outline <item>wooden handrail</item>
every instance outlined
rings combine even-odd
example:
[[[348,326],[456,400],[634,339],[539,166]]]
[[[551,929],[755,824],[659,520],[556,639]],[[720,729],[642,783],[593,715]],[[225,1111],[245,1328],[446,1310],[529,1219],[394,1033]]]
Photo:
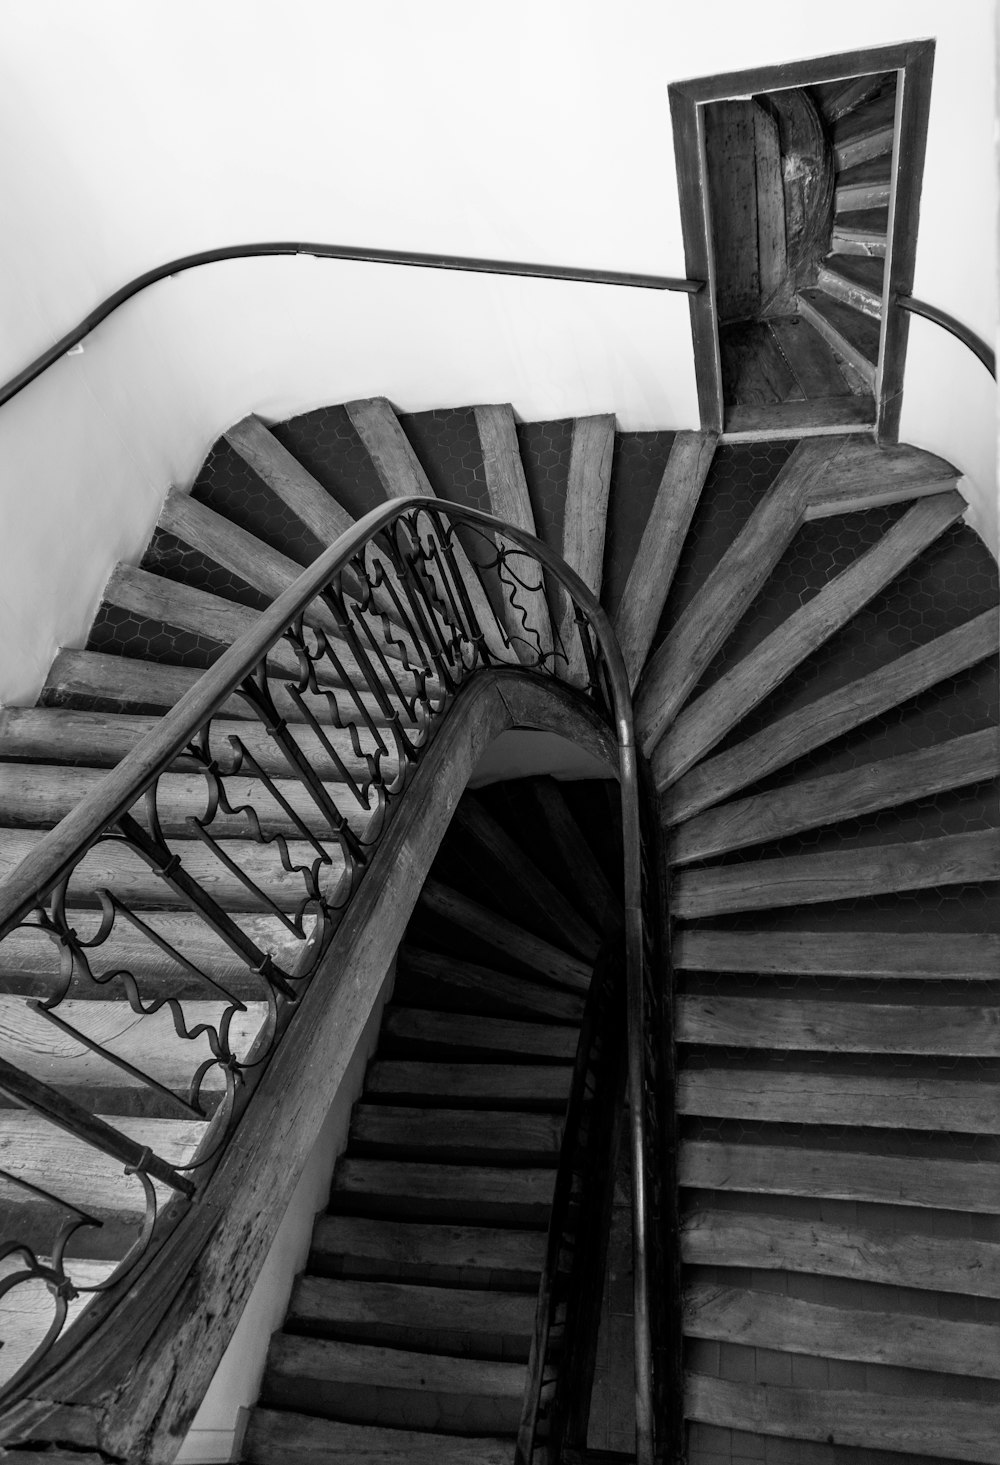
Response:
[[[319,258],[467,272],[572,281],[693,294],[702,290],[705,282],[648,274],[499,260],[464,256],[317,243],[280,241],[232,245],[198,252],[171,260],[135,277],[104,300],[81,321],[0,388],[0,407],[12,399],[62,356],[77,346],[121,305],[155,283],[195,268],[234,259],[304,255]]]

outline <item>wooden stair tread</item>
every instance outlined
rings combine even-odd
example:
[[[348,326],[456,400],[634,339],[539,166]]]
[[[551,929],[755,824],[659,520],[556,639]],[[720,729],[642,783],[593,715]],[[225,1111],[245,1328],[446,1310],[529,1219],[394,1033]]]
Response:
[[[510,1465],[511,1440],[442,1434],[344,1423],[290,1411],[257,1407],[252,1410],[243,1454],[248,1465],[342,1465],[450,1465]]]
[[[426,910],[466,931],[504,955],[565,986],[577,991],[586,991],[590,980],[590,966],[586,961],[535,935],[519,924],[430,877],[421,889],[420,904]]]
[[[684,1304],[685,1335],[806,1354],[967,1376],[993,1378],[1000,1376],[1000,1352],[996,1348],[996,1329],[992,1324],[957,1322],[935,1316],[830,1306],[765,1292],[708,1284],[689,1287]]]
[[[445,1331],[495,1337],[499,1358],[503,1337],[528,1340],[534,1329],[536,1301],[532,1294],[357,1279],[332,1279],[305,1275],[295,1283],[285,1324],[286,1329],[321,1328],[333,1332],[343,1325],[363,1325],[372,1329],[389,1326],[400,1332]]]
[[[834,145],[838,146],[882,129],[894,120],[896,104],[896,93],[894,88],[855,108],[835,122],[832,133]]]
[[[827,474],[813,488],[806,511],[806,520],[908,500],[943,491],[956,483],[961,474],[955,465],[933,453],[899,444],[882,445],[857,436],[845,439]]]
[[[832,901],[878,894],[1000,879],[1000,839],[995,829],[915,841],[751,861],[731,866],[681,871],[673,884],[672,910],[676,916],[691,919],[721,913]]]
[[[837,239],[865,241],[884,243],[888,237],[889,217],[887,207],[847,210],[835,216],[832,238]]]
[[[914,1461],[925,1456],[993,1464],[997,1461],[996,1441],[1000,1434],[1000,1403],[937,1397],[918,1397],[910,1390],[904,1394],[737,1383],[702,1375],[685,1375],[684,1409],[686,1418],[722,1427],[791,1440],[907,1452]]]
[[[551,1203],[553,1177],[550,1169],[438,1164],[348,1157],[340,1161],[334,1174],[331,1202],[338,1212],[347,1209],[398,1219],[402,1213],[419,1220],[434,1215],[453,1222],[480,1219],[494,1221],[509,1217],[516,1225],[546,1225]]]
[[[688,1214],[681,1229],[682,1261],[691,1265],[787,1270],[918,1289],[1000,1298],[1000,1244],[966,1237],[935,1237],[915,1232],[907,1234],[895,1228],[840,1224],[785,1216],[707,1209]]]
[[[1000,1057],[1000,1006],[904,1005],[861,1000],[813,1000],[797,997],[777,998],[701,996],[681,994],[676,1000],[676,1029],[678,1042],[739,1047],[812,1051]]]
[[[984,1135],[1000,1133],[1000,1084],[982,1078],[960,1079],[924,1075],[909,1069],[893,1069],[890,1073],[846,1071],[842,1068],[813,1066],[798,1068],[783,1065],[768,1071],[759,1067],[687,1069],[678,1078],[678,1110],[679,1114],[783,1122],[842,1125],[897,1129],[938,1130]]]
[[[823,334],[831,346],[872,383],[878,358],[881,335],[880,324],[869,316],[816,288],[800,291],[798,296],[799,308],[813,326]]]
[[[615,420],[613,415],[603,414],[573,419],[571,436],[570,458],[566,487],[560,551],[563,558],[599,599],[602,584],[606,523],[614,445]],[[559,588],[556,597],[560,610],[557,630],[568,658],[567,673],[570,679],[584,685],[588,674],[575,618],[575,610],[567,595]]]
[[[376,1059],[369,1068],[365,1090],[366,1095],[438,1098],[464,1103],[483,1103],[497,1101],[509,1105],[523,1103],[562,1106],[568,1094],[571,1075],[571,1066],[472,1063],[460,1064]]]
[[[485,1016],[391,1006],[386,1009],[382,1030],[385,1036],[408,1046],[454,1047],[469,1053],[507,1055],[573,1061],[577,1045],[576,1026],[546,1024]]]
[[[996,611],[991,610],[907,653],[869,675],[852,681],[781,719],[689,772],[664,796],[660,807],[666,822],[678,822],[901,703],[995,653],[1000,642]]]
[[[366,1385],[377,1379],[378,1388],[516,1399],[519,1405],[524,1382],[524,1368],[518,1364],[412,1352],[406,1350],[279,1334],[273,1339],[266,1383],[273,1387],[276,1377],[297,1381],[336,1382]]]
[[[885,266],[884,258],[860,254],[834,253],[825,257],[820,267],[816,283],[825,293],[879,320],[882,314]]]
[[[819,109],[828,127],[850,113],[854,112],[874,94],[882,89],[883,79],[879,73],[870,73],[824,84],[812,90],[817,97]]]
[[[982,933],[845,932],[827,931],[768,932],[717,930],[703,928],[679,930],[674,951],[674,964],[681,969],[738,972],[954,980],[992,980],[1000,969],[1000,935]]]
[[[556,1165],[562,1136],[562,1118],[558,1115],[511,1113],[501,1109],[488,1111],[447,1108],[422,1108],[362,1103],[355,1104],[350,1133],[352,1153],[362,1149],[367,1153],[390,1153],[397,1158],[427,1156],[474,1159],[501,1158],[508,1164],[538,1163]]]
[[[808,656],[858,613],[868,602],[961,517],[967,506],[961,494],[955,491],[920,500],[868,550],[838,574],[681,713],[655,751],[653,762],[654,779],[660,789],[675,781],[709,751]]]
[[[310,895],[302,870],[309,872],[319,858],[313,846],[300,841],[287,841],[287,855],[295,869],[285,870],[278,845],[261,845],[245,840],[220,840],[226,855],[258,889],[253,891],[201,841],[187,839],[178,851],[184,869],[227,911],[270,911],[269,900],[281,910],[295,911]],[[130,849],[117,842],[103,842],[91,849],[75,867],[69,886],[69,907],[97,907],[97,891],[103,887],[112,891],[131,908],[187,908],[187,901]],[[0,879],[6,878],[49,834],[33,830],[9,830],[0,848]],[[339,846],[332,838],[325,843],[328,861],[318,867],[317,875],[328,892],[334,891],[346,868]]]
[[[47,1288],[31,1284],[12,1288],[4,1297],[3,1348],[0,1354],[0,1383],[6,1384],[44,1339],[52,1320],[53,1299]],[[113,1260],[73,1259],[66,1263],[66,1271],[76,1288],[100,1287],[115,1268]],[[74,1323],[92,1300],[92,1294],[84,1291],[68,1300],[66,1326]],[[87,1460],[100,1461],[97,1456],[45,1452],[45,1462],[73,1460],[78,1465],[87,1465]],[[5,1451],[3,1458],[6,1465],[11,1461],[35,1465],[39,1457],[16,1451]]]
[[[254,838],[257,831],[252,819],[237,811],[248,805],[268,834],[280,833],[294,840],[303,838],[299,822],[318,837],[331,837],[330,822],[301,782],[291,777],[277,779],[273,793],[255,776],[230,775],[222,780],[226,798],[236,812],[217,811],[209,827],[214,836],[229,839]],[[5,825],[51,829],[105,779],[107,770],[40,764],[0,764],[0,820]],[[203,774],[165,773],[157,782],[157,813],[162,831],[167,837],[191,838],[189,818],[206,818],[210,801],[210,783]],[[361,837],[366,831],[372,817],[344,784],[324,783],[326,796]],[[149,819],[144,804],[134,810],[138,822],[148,828]]]
[[[985,1161],[930,1159],[917,1155],[902,1157],[889,1154],[806,1146],[688,1142],[679,1147],[679,1184],[683,1187],[759,1194],[874,1202],[896,1206],[965,1211],[994,1216],[1000,1204],[1000,1165]]]
[[[404,982],[397,985],[397,993],[405,992],[405,978],[408,974],[422,984],[429,984],[447,1000],[449,1008],[460,1011],[493,1013],[518,1017],[533,1016],[550,1018],[556,1021],[579,1022],[583,1012],[583,998],[579,994],[520,977],[516,977],[463,960],[404,946],[401,952]]]
[[[300,520],[322,544],[329,545],[353,527],[354,519],[342,507],[284,446],[258,417],[251,414],[230,427],[223,436],[254,472]]]
[[[544,1232],[483,1226],[464,1226],[446,1222],[431,1224],[414,1221],[368,1216],[322,1215],[317,1218],[312,1244],[310,1267],[315,1270],[349,1258],[352,1262],[367,1261],[411,1269],[455,1269],[463,1274],[478,1273],[495,1285],[496,1279],[538,1277],[544,1260],[545,1239]]]
[[[988,780],[1000,774],[1000,752],[995,729],[988,729],[842,773],[798,781],[772,791],[711,808],[677,828],[669,841],[668,856],[671,863],[686,863],[805,830],[883,810],[953,788]]]
[[[887,204],[890,197],[892,182],[891,161],[888,155],[881,154],[855,164],[839,171],[836,177],[834,204],[837,213],[849,208],[862,208]]]

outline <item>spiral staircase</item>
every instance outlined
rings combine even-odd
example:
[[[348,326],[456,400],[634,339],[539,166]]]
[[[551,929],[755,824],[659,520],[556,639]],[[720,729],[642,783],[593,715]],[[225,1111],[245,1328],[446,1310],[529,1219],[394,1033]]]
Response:
[[[601,598],[624,653],[669,864],[670,985],[676,1046],[685,1383],[690,1465],[765,1459],[817,1465],[1000,1460],[1000,1157],[997,1153],[1000,1008],[996,564],[963,519],[957,469],[930,453],[853,434],[735,444],[696,431],[618,432],[610,415],[526,425],[492,404],[402,415],[376,399],[320,409],[269,427],[249,417],[218,440],[190,492],[171,491],[141,565],[116,568],[84,649],[59,652],[37,706],[0,712],[0,869],[6,879],[327,545],[385,499],[416,492],[482,510],[541,537]],[[568,801],[549,791],[535,810],[536,834],[470,802],[454,827],[467,851],[447,880],[427,864],[419,919],[463,935],[403,946],[399,977],[309,1262],[272,1349],[246,1461],[511,1460],[560,1107],[598,932],[611,922],[614,824],[566,840]],[[61,1005],[63,1029],[24,1003],[61,981],[51,944],[22,929],[0,944],[3,1059],[113,1122],[180,1168],[192,1157],[227,1083],[210,1056],[196,1106],[179,1078],[183,1045],[164,1008],[138,1017],[121,982],[77,986]],[[229,874],[200,854],[204,776],[178,764],[159,791],[162,832],[242,931],[278,961],[309,942],[280,919],[294,908],[291,873],[274,872],[233,799],[217,828]],[[5,1167],[37,1187],[53,1184],[103,1223],[75,1275],[94,1280],[109,1275],[142,1224],[138,1189],[12,1104],[0,1111]],[[163,878],[102,843],[69,882],[67,910],[84,922],[98,888],[116,893],[165,943],[195,942],[201,970],[243,1002],[230,1038],[244,1056],[269,1016],[256,986]],[[377,815],[353,795],[386,718],[378,697],[353,682],[347,651],[337,703],[366,702],[368,743],[326,719],[328,743],[311,747],[327,798],[359,840]],[[283,837],[293,868],[314,860],[315,809],[281,781],[284,769],[235,704],[222,712],[257,760],[244,781],[266,838]],[[83,1458],[119,1459],[111,1430],[90,1438],[63,1398],[47,1424],[11,1410],[2,1432],[11,1449],[73,1443]],[[118,935],[108,970],[141,961],[152,989],[184,994],[188,1015],[212,1019],[203,979]],[[35,1192],[5,1182],[2,1200],[20,1235],[40,1222]],[[565,626],[568,607],[555,590],[532,603],[536,627]],[[6,1347],[8,1378],[38,1330],[29,1306]],[[399,628],[382,641],[387,676],[412,674]],[[457,801],[445,764],[428,808]],[[343,872],[335,850],[321,876],[329,889]]]

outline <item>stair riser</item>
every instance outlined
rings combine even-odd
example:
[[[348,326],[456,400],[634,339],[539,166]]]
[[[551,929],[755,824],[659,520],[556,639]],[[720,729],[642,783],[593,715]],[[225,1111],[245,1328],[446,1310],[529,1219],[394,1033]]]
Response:
[[[891,181],[874,183],[849,185],[835,188],[834,205],[836,213],[884,206],[888,204],[891,193]]]
[[[289,1318],[285,1324],[285,1331],[299,1334],[384,1347],[392,1347],[449,1356],[501,1362],[524,1363],[529,1358],[530,1334],[500,1333],[495,1326],[475,1330],[462,1328],[412,1327],[383,1322],[351,1322],[339,1320],[327,1322],[310,1322]]]
[[[331,1198],[331,1206],[338,1214],[395,1219],[404,1216],[409,1219],[442,1223],[467,1223],[514,1227],[542,1227],[547,1224],[550,1207],[550,1198],[536,1200],[492,1199],[480,1200],[470,1196],[444,1193],[438,1196],[397,1194],[387,1195],[375,1192],[347,1192],[337,1190]]]
[[[871,236],[863,238],[841,234],[835,228],[831,238],[831,252],[835,254],[845,254],[865,256],[884,259],[887,255],[887,238],[879,236]]]
[[[836,147],[834,153],[837,171],[840,171],[869,160],[892,152],[894,134],[894,130],[891,126]]]
[[[800,312],[828,342],[834,351],[858,371],[874,391],[877,368],[837,332],[831,326],[819,312],[811,308],[808,301],[800,296],[799,301]]]
[[[882,301],[881,296],[847,280],[832,270],[821,268],[818,277],[817,284],[827,294],[875,319],[882,319]]]
[[[277,1378],[272,1374],[261,1401],[268,1405],[300,1410],[350,1423],[375,1424],[390,1428],[451,1432],[512,1435],[517,1429],[520,1417],[520,1400],[486,1398],[437,1392],[432,1394],[353,1382],[342,1384],[322,1378],[294,1379]]]

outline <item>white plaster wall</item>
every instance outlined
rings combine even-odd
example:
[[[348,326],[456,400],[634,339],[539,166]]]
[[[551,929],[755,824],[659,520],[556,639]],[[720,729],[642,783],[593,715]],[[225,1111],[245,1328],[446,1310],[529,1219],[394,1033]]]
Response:
[[[14,371],[125,279],[172,256],[238,240],[292,237],[681,274],[684,269],[666,87],[670,80],[925,36],[938,43],[915,289],[992,340],[996,321],[992,0],[844,0],[836,7],[803,6],[800,0],[706,0],[692,15],[654,0],[510,0],[501,10],[450,0],[355,5],[338,0],[143,0],[5,0],[0,15],[0,190],[7,218],[0,234],[0,377]],[[680,297],[549,282],[502,280],[302,260],[225,264],[162,284],[99,330],[82,356],[66,359],[0,413],[0,703],[32,702],[58,645],[80,643],[114,561],[140,555],[169,482],[188,483],[217,432],[250,409],[274,418],[327,401],[383,392],[406,410],[478,400],[510,400],[525,418],[615,409],[624,428],[695,425],[696,407],[686,302]],[[902,435],[952,458],[965,472],[976,527],[995,538],[994,436],[990,385],[975,360],[943,354],[934,327],[914,325]]]

